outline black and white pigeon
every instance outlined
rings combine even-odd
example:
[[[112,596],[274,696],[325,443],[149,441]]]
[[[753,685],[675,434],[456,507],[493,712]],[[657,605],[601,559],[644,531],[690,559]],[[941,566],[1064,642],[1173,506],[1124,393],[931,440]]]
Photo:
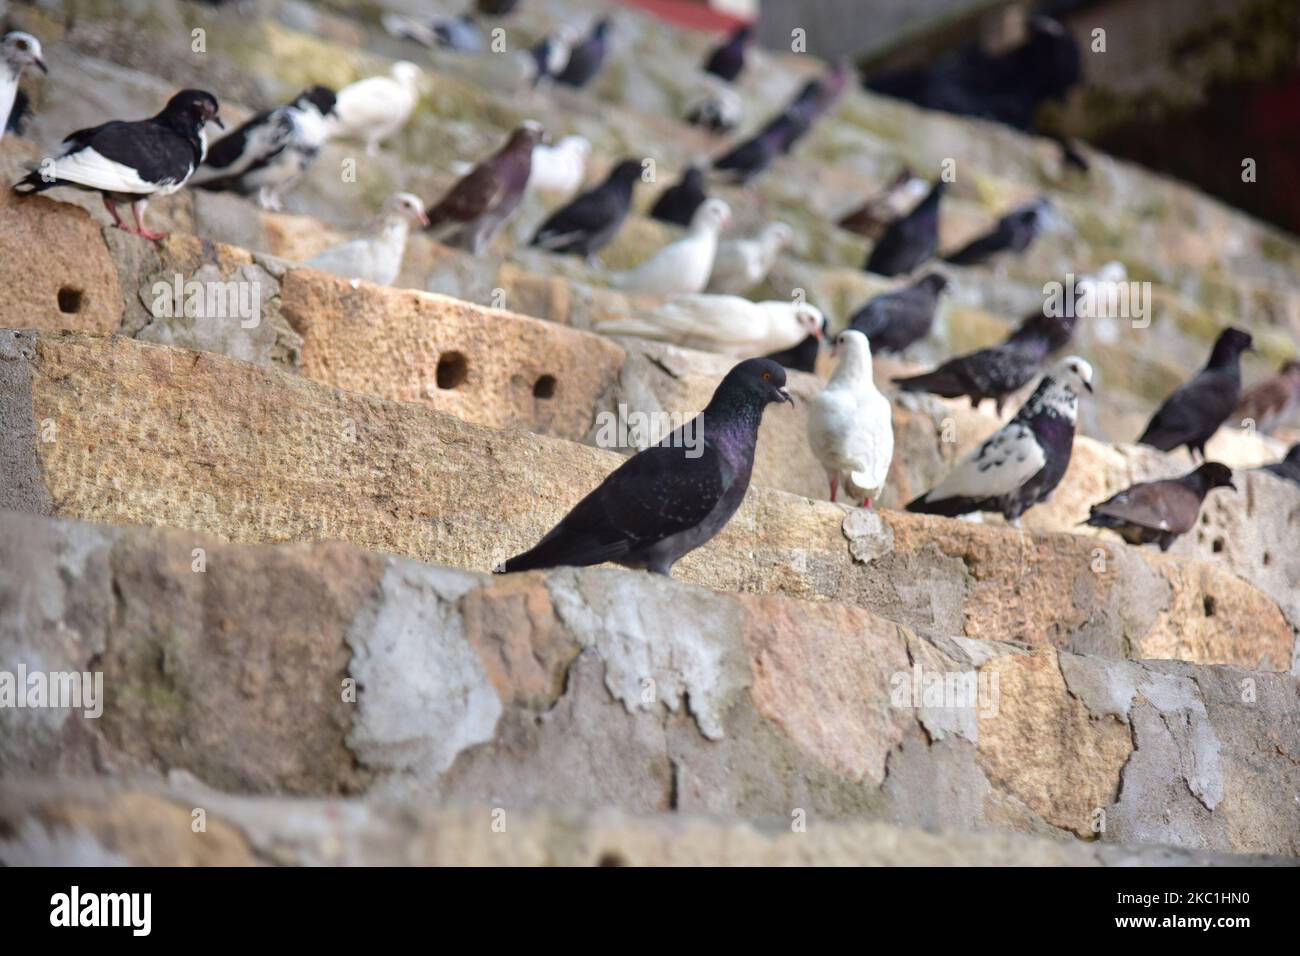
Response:
[[[166,234],[147,230],[142,221],[148,201],[155,196],[167,196],[183,187],[201,163],[207,150],[204,128],[209,121],[225,128],[218,115],[219,105],[212,93],[188,88],[174,95],[158,115],[142,121],[114,121],[92,128],[75,131],[64,139],[60,156],[45,159],[13,188],[17,193],[30,194],[61,186],[100,193],[116,227],[151,240],[163,239]],[[122,202],[131,203],[136,229],[124,225],[115,207]]]
[[[1005,400],[1028,384],[1041,370],[1057,338],[1055,321],[1040,316],[1040,321],[1026,323],[1002,344],[950,359],[931,372],[911,376],[894,378],[893,382],[904,391],[926,392],[946,398],[967,397],[975,408],[985,399],[994,399],[996,413],[1000,418]]]
[[[865,264],[866,271],[886,276],[894,276],[910,273],[934,257],[937,252],[940,202],[947,185],[942,179],[934,183],[926,197],[912,211],[889,224],[880,239],[873,247]]]
[[[665,189],[651,209],[650,214],[652,218],[688,228],[697,209],[708,197],[704,184],[703,170],[696,166],[691,166],[683,174],[679,181]]]
[[[937,487],[907,504],[907,511],[953,517],[975,512],[996,512],[1018,528],[1021,515],[1036,504],[1048,500],[1067,470],[1071,458],[1080,389],[1091,391],[1092,367],[1083,359],[1072,355],[1051,368],[1011,422],[983,442],[973,453],[958,464]]]
[[[450,188],[441,199],[427,210],[427,232],[457,227],[449,240],[450,244],[479,255],[486,251],[504,225],[517,209],[526,189],[530,175],[534,148],[544,137],[543,127],[534,120],[526,120],[515,129],[502,147],[476,165]]]
[[[1263,466],[1259,470],[1266,471],[1300,486],[1300,443],[1295,443],[1291,447],[1282,461]]]
[[[933,327],[940,295],[947,286],[947,281],[941,274],[931,272],[925,275],[908,287],[874,297],[851,317],[849,325],[865,334],[876,352],[899,352],[928,335]]]
[[[992,231],[973,240],[958,250],[944,257],[947,262],[958,265],[971,266],[985,263],[995,256],[1004,253],[1020,253],[1026,251],[1033,242],[1047,227],[1052,220],[1052,205],[1048,199],[1039,199],[1009,212],[1000,219]]]
[[[558,83],[577,88],[585,87],[595,77],[602,67],[608,48],[608,37],[611,27],[611,21],[607,18],[601,18],[596,24],[588,37],[573,46],[566,66],[555,78]]]
[[[625,159],[617,164],[604,182],[578,197],[554,213],[541,225],[530,244],[553,252],[580,255],[593,262],[597,253],[611,241],[626,218],[630,209],[635,185],[642,175],[641,160]]]
[[[531,83],[535,88],[544,80],[554,80],[566,69],[574,46],[580,38],[577,32],[567,24],[562,24],[542,38],[528,51],[529,65],[531,69]]]
[[[820,331],[809,334],[801,341],[792,347],[766,355],[765,357],[780,364],[785,368],[810,373],[815,373],[818,358],[820,354],[823,342],[829,339],[829,324],[823,316]]]
[[[245,196],[256,196],[262,208],[274,210],[282,209],[282,195],[302,180],[327,139],[326,117],[333,114],[335,93],[325,86],[314,86],[303,91],[292,103],[258,114],[212,145],[203,163],[190,179],[189,186],[212,191],[229,191]]]
[[[1206,462],[1192,472],[1174,479],[1137,483],[1098,504],[1091,506],[1089,518],[1082,523],[1095,527],[1113,530],[1131,545],[1158,543],[1161,551],[1167,551],[1177,538],[1194,527],[1206,494],[1214,488],[1226,487],[1236,491],[1230,467],[1217,462]]]
[[[738,127],[743,115],[743,101],[734,89],[718,84],[715,80],[712,85],[703,89],[687,103],[684,119],[690,125],[702,128],[718,134],[729,133]]]
[[[535,547],[506,561],[497,571],[506,573],[559,566],[586,566],[609,562],[668,576],[677,560],[717,536],[739,507],[749,486],[762,414],[769,403],[792,402],[783,367],[766,359],[747,359],[729,370],[701,414],[658,443],[630,457],[572,509]]]
[[[744,69],[746,48],[753,34],[752,28],[748,25],[743,25],[735,30],[726,40],[712,50],[705,62],[704,68],[706,72],[715,75],[728,82],[734,82]]]
[[[1253,341],[1250,333],[1229,327],[1218,336],[1206,366],[1191,380],[1173,392],[1160,407],[1137,441],[1164,451],[1170,451],[1185,444],[1194,462],[1198,455],[1204,459],[1204,447],[1220,426],[1233,412],[1239,401],[1241,393],[1240,355],[1244,351],[1253,350]]]
[[[0,41],[0,140],[3,140],[6,131],[17,126],[28,109],[25,95],[20,97],[19,82],[26,67],[33,66],[48,74],[48,69],[42,57],[40,41],[29,33],[16,31],[6,34]]]

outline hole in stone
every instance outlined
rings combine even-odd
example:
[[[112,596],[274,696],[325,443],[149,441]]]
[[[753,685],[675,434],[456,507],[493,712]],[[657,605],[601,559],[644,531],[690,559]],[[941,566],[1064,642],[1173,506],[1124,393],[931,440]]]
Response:
[[[533,387],[533,397],[540,399],[549,399],[553,398],[556,390],[557,382],[555,376],[548,374],[543,374],[536,381]]]
[[[458,352],[448,352],[440,355],[436,371],[436,384],[439,389],[450,390],[460,387],[466,381],[468,374],[468,363],[464,355]]]
[[[602,853],[598,860],[597,865],[601,867],[620,867],[628,865],[625,859],[621,854],[614,851],[607,851]]]
[[[1219,553],[1223,551],[1224,545],[1224,539],[1221,537],[1217,537],[1212,544],[1212,549],[1213,553]]]
[[[1216,607],[1216,601],[1214,597],[1210,595],[1204,595],[1203,602],[1204,612],[1206,617],[1211,617],[1215,615]]]
[[[1262,556],[1262,564],[1266,567],[1270,564],[1271,560],[1271,554],[1268,552],[1264,552]]]
[[[80,312],[83,304],[83,290],[67,287],[61,287],[57,293],[57,302],[59,310],[65,314],[74,314]]]

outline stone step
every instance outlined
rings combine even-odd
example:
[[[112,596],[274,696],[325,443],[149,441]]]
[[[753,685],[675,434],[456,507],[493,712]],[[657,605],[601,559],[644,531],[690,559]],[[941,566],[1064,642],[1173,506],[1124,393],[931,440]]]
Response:
[[[333,539],[430,562],[484,571],[531,545],[621,460],[616,453],[526,432],[490,429],[421,407],[344,392],[292,375],[216,355],[147,344],[132,339],[67,333],[8,332],[0,340],[1,397],[11,425],[4,435],[0,507],[67,518],[185,528],[243,542]],[[1145,553],[1116,542],[1069,534],[1022,535],[989,526],[883,510],[872,513],[754,486],[735,519],[713,543],[682,560],[681,578],[712,588],[824,600],[869,608],[901,623],[941,633],[1042,644],[1117,657],[1173,657],[1283,671],[1290,667],[1294,635],[1277,603],[1244,580],[1214,564]]]
[[[864,609],[777,595],[715,593],[682,582],[606,569],[564,570],[502,578],[367,552],[342,542],[236,545],[191,532],[90,524],[0,512],[0,559],[13,609],[0,626],[0,671],[102,674],[99,715],[52,707],[0,709],[0,776],[183,774],[219,791],[258,794],[416,796],[427,805],[489,804],[512,813],[552,807],[713,815],[752,820],[876,820],[901,826],[1075,837],[1122,845],[1161,843],[1213,852],[1299,853],[1300,683],[1295,676],[1167,661],[1128,662],[1037,647],[922,634]]]
[[[61,778],[10,780],[0,783],[0,863],[11,865],[253,866],[796,866],[1225,866],[1292,865],[1294,861],[1275,857],[1222,854],[1164,846],[1127,846],[1063,841],[1005,833],[934,832],[878,822],[808,820],[805,830],[667,813],[519,811],[496,806],[438,807],[423,801],[323,800],[225,795],[180,780],[166,785],[146,780],[127,782]],[[195,832],[196,811],[202,811],[203,830]]]

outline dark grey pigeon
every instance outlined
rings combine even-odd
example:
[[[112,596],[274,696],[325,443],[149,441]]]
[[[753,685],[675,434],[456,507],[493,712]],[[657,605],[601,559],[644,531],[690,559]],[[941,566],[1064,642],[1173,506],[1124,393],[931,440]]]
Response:
[[[598,251],[612,240],[629,212],[636,182],[640,179],[643,167],[640,160],[626,159],[618,164],[603,183],[576,198],[553,214],[539,227],[530,244],[553,252],[581,255],[592,261]]]
[[[895,292],[880,295],[872,299],[850,318],[850,327],[866,335],[874,352],[898,352],[928,335],[934,322],[939,296],[947,286],[947,280],[937,273],[928,273],[911,285]]]
[[[1004,343],[951,359],[933,371],[914,376],[894,378],[893,382],[905,391],[926,392],[948,398],[968,397],[973,408],[987,398],[994,399],[996,413],[1000,416],[1006,399],[1025,386],[1040,372],[1054,341],[1054,320],[1044,318],[1042,322],[1025,324]]]
[[[957,265],[970,266],[984,263],[997,254],[1006,252],[1023,253],[1044,229],[1049,219],[1051,206],[1049,200],[1042,199],[1014,210],[1001,218],[992,231],[973,240],[959,250],[945,257],[946,261]]]
[[[937,487],[907,504],[907,511],[952,517],[974,512],[996,512],[1018,527],[1021,515],[1035,504],[1048,500],[1067,470],[1071,456],[1077,415],[1078,396],[1081,388],[1091,392],[1092,367],[1082,359],[1072,355],[1052,368],[1012,421],[982,443],[977,450],[957,465]]]
[[[476,8],[480,14],[499,17],[507,16],[515,10],[519,4],[520,0],[476,0]]]
[[[1300,485],[1300,442],[1291,447],[1282,461],[1263,466],[1258,470],[1263,470]]]
[[[880,275],[891,276],[910,273],[934,257],[938,248],[938,229],[940,201],[947,185],[940,180],[935,182],[927,196],[912,211],[889,224],[884,233],[872,249],[865,264],[866,270]]]
[[[784,125],[770,124],[766,129],[737,145],[712,163],[714,169],[724,174],[725,178],[740,184],[745,184],[766,170],[782,151],[783,145],[790,133]]]
[[[116,227],[154,241],[164,238],[165,234],[148,230],[143,225],[144,212],[150,197],[169,195],[183,187],[207,154],[204,126],[210,121],[225,128],[218,116],[218,102],[211,93],[187,88],[174,95],[159,114],[141,121],[115,121],[70,133],[63,141],[61,154],[45,160],[12,188],[23,195],[63,186],[100,193]],[[134,230],[123,223],[115,207],[122,202],[131,203],[135,222]]]
[[[573,47],[566,67],[556,78],[557,82],[577,88],[584,87],[596,76],[604,62],[608,45],[607,38],[612,24],[608,18],[602,18],[596,24],[590,36]]]
[[[1181,445],[1186,445],[1194,462],[1199,454],[1204,459],[1204,446],[1222,424],[1232,413],[1239,402],[1241,391],[1240,353],[1252,349],[1253,341],[1250,334],[1235,328],[1228,328],[1219,335],[1204,369],[1166,399],[1137,441],[1164,451],[1171,451]]]
[[[752,28],[746,24],[735,30],[730,37],[711,52],[704,66],[705,71],[721,78],[728,82],[734,82],[745,66],[745,51],[752,34]]]
[[[1228,487],[1235,491],[1231,469],[1217,462],[1207,462],[1192,472],[1175,479],[1138,483],[1090,508],[1090,516],[1083,524],[1113,530],[1131,544],[1158,543],[1162,551],[1167,551],[1177,538],[1194,527],[1203,501],[1208,491],[1218,487]]]
[[[810,334],[797,344],[788,349],[772,353],[765,357],[780,364],[785,368],[814,374],[823,342],[829,338],[829,324],[823,316],[820,335]]]
[[[772,402],[791,402],[784,369],[775,362],[759,358],[740,362],[724,378],[700,415],[657,444],[630,457],[572,509],[535,547],[506,561],[498,570],[506,573],[559,566],[585,566],[611,562],[668,576],[677,560],[712,539],[737,511],[749,486],[760,424],[765,407]]]
[[[693,166],[687,169],[679,181],[666,189],[656,201],[650,212],[651,217],[666,222],[688,227],[697,209],[708,197],[704,187],[703,172],[697,167]]]

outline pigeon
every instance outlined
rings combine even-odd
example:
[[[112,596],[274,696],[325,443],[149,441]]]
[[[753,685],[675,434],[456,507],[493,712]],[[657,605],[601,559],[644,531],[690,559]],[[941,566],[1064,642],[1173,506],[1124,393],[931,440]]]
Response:
[[[688,226],[698,208],[708,197],[704,187],[704,178],[702,170],[696,166],[691,166],[683,174],[679,181],[666,189],[657,199],[650,212],[651,218],[683,226]]]
[[[973,240],[959,250],[944,257],[947,262],[958,265],[971,266],[984,263],[994,256],[1006,252],[1023,253],[1047,226],[1051,218],[1051,204],[1049,200],[1041,199],[1013,210],[1001,218],[992,231]]]
[[[743,361],[728,372],[701,414],[658,443],[630,457],[572,509],[535,547],[504,562],[496,571],[506,573],[560,566],[586,566],[609,562],[670,577],[674,563],[718,534],[738,509],[750,482],[763,409],[773,402],[793,403],[781,365],[759,358]]]
[[[703,292],[709,281],[717,251],[719,234],[731,223],[731,209],[725,201],[714,198],[705,201],[695,212],[686,236],[665,246],[633,270],[613,276],[613,284],[629,293],[660,296],[687,295]]]
[[[1174,479],[1137,483],[1100,503],[1090,507],[1090,516],[1081,524],[1113,530],[1129,543],[1136,545],[1158,543],[1161,551],[1167,551],[1177,538],[1194,527],[1206,494],[1214,488],[1226,487],[1236,491],[1230,467],[1217,462],[1206,462],[1192,472]]]
[[[344,137],[363,140],[368,156],[377,156],[379,144],[405,126],[419,99],[419,86],[423,72],[413,62],[399,61],[393,65],[388,76],[376,76],[357,81],[338,91],[334,114],[329,118],[328,131],[331,138]]]
[[[1233,416],[1242,421],[1250,420],[1258,431],[1271,435],[1278,425],[1289,420],[1300,407],[1300,361],[1288,360],[1280,368],[1278,374],[1244,392]]]
[[[19,82],[25,68],[31,64],[47,74],[48,69],[43,59],[40,42],[30,34],[22,32],[10,32],[0,39],[0,141],[16,115],[19,120],[27,108],[25,96],[22,104],[18,104]]]
[[[546,35],[531,48],[527,53],[531,75],[531,85],[536,88],[544,79],[555,80],[567,67],[573,47],[579,41],[579,34],[571,27],[566,24],[561,24],[551,33]]]
[[[450,244],[479,256],[484,252],[519,205],[529,181],[533,151],[544,135],[541,124],[528,119],[514,130],[504,145],[496,152],[476,165],[452,186],[442,198],[427,210],[425,229],[438,230],[454,225],[458,227],[449,240]]]
[[[734,82],[743,70],[745,65],[745,52],[753,32],[749,25],[743,25],[738,28],[722,43],[711,51],[704,65],[704,69],[707,73],[717,76],[729,83]]]
[[[801,139],[809,133],[815,122],[835,101],[841,94],[847,82],[849,67],[847,61],[840,61],[824,78],[807,81],[782,113],[770,122],[763,132],[775,129],[781,131],[780,152],[788,154]]]
[[[282,207],[281,195],[300,182],[326,140],[326,118],[333,113],[335,98],[333,91],[323,86],[314,86],[302,92],[292,103],[257,115],[212,145],[203,163],[190,179],[189,186],[212,191],[230,191],[245,196],[256,195],[262,208],[277,210]]]
[[[947,280],[939,273],[927,273],[909,287],[874,297],[852,316],[849,325],[865,334],[877,352],[901,352],[913,343],[929,335],[934,322],[939,296],[947,286]]]
[[[684,116],[687,123],[716,133],[729,133],[739,126],[743,113],[743,103],[738,93],[729,87],[711,86],[698,94],[688,102]]]
[[[17,135],[23,135],[26,123],[32,114],[29,98],[23,89],[18,89],[7,122],[0,132],[0,139],[3,139],[4,133],[11,132]]]
[[[872,249],[865,264],[866,271],[886,276],[893,276],[910,273],[935,256],[938,246],[938,229],[940,201],[947,185],[940,179],[934,183],[926,197],[908,214],[892,222]]]
[[[427,222],[421,199],[409,193],[399,192],[389,197],[382,207],[378,232],[323,251],[306,262],[306,266],[317,269],[352,280],[364,280],[382,286],[390,286],[399,275],[410,228],[413,222],[423,224]]]
[[[218,115],[219,105],[212,93],[188,88],[175,94],[158,115],[142,121],[115,121],[70,133],[62,142],[63,152],[53,158],[47,158],[13,187],[16,192],[29,194],[60,186],[100,192],[116,227],[154,241],[164,238],[166,234],[145,229],[143,220],[148,201],[155,196],[167,196],[182,188],[203,160],[207,149],[204,127],[210,121],[225,128]],[[136,228],[125,225],[117,213],[117,203],[131,203]]]
[[[596,76],[604,62],[608,45],[607,39],[612,24],[608,18],[603,18],[596,22],[591,34],[585,39],[574,45],[564,69],[555,78],[558,83],[577,88],[585,87]]]
[[[584,137],[570,134],[552,146],[540,141],[533,149],[528,187],[533,192],[551,197],[570,198],[581,186],[585,177],[587,160],[591,152],[591,143]]]
[[[715,257],[712,274],[708,282],[707,291],[723,294],[744,295],[762,283],[773,267],[780,252],[794,242],[794,231],[784,222],[774,222],[765,226],[756,238],[727,241],[720,244]]]
[[[767,129],[744,141],[713,161],[712,168],[731,181],[744,185],[766,170],[781,152],[788,130],[781,126],[771,126]]]
[[[1138,443],[1148,445],[1164,451],[1171,451],[1181,445],[1186,445],[1193,461],[1199,456],[1204,459],[1204,446],[1237,406],[1241,394],[1240,353],[1252,349],[1253,342],[1250,334],[1235,328],[1228,328],[1218,336],[1205,368],[1166,399],[1138,439]]]
[[[837,223],[841,228],[874,240],[878,240],[889,224],[900,217],[922,200],[929,189],[929,184],[923,179],[915,175],[910,168],[905,166],[886,188],[859,207],[841,218]]]
[[[631,336],[673,343],[682,347],[725,354],[738,358],[756,356],[793,347],[810,335],[821,339],[826,320],[819,309],[807,303],[776,300],[756,303],[740,297],[700,294],[675,297],[635,316],[621,316],[600,321],[594,329],[602,334]]]
[[[865,335],[849,328],[838,335],[834,346],[839,362],[827,385],[808,405],[807,431],[811,449],[826,471],[830,486],[830,501],[835,502],[840,485],[848,496],[869,508],[884,486],[894,452],[891,404],[873,383],[871,348]]]
[[[487,16],[504,17],[515,11],[519,4],[520,0],[476,0],[476,8],[479,13]]]
[[[986,398],[994,399],[996,413],[1000,418],[1005,400],[1026,385],[1037,375],[1051,350],[1054,322],[1048,318],[1039,322],[1026,324],[1002,344],[951,359],[933,371],[915,376],[893,378],[893,382],[905,391],[931,393],[946,398],[968,397],[974,409]]]
[[[470,14],[464,14],[457,18],[421,18],[386,12],[381,17],[381,23],[389,34],[399,39],[409,39],[430,48],[444,48],[464,53],[476,54],[484,51],[486,42],[483,32]]]
[[[1080,387],[1091,392],[1092,367],[1084,360],[1072,355],[1051,368],[1011,422],[983,442],[976,451],[959,463],[937,487],[907,504],[908,512],[953,516],[982,511],[999,513],[1018,529],[1021,515],[1035,504],[1048,500],[1066,471],[1071,457]]]
[[[1071,343],[1079,317],[1086,311],[1093,317],[1102,317],[1106,310],[1096,302],[1089,303],[1088,298],[1090,293],[1095,296],[1104,295],[1106,285],[1125,281],[1128,272],[1121,263],[1112,261],[1102,266],[1095,275],[1085,275],[1076,282],[1074,305],[1073,309],[1062,309],[1060,315],[1052,315],[1042,308],[1028,314],[1006,340],[1007,344],[1029,331],[1046,336],[1049,354],[1060,352]]]
[[[816,366],[822,345],[829,333],[828,322],[823,318],[820,329],[810,332],[798,343],[790,348],[772,352],[764,356],[789,369],[810,373],[816,373]]]
[[[530,244],[553,252],[581,255],[593,264],[597,252],[612,240],[629,212],[635,185],[642,175],[641,160],[625,159],[617,165],[602,184],[583,194],[551,215],[538,230]]]
[[[1300,485],[1300,442],[1291,446],[1283,461],[1263,466],[1259,470],[1265,471]]]

